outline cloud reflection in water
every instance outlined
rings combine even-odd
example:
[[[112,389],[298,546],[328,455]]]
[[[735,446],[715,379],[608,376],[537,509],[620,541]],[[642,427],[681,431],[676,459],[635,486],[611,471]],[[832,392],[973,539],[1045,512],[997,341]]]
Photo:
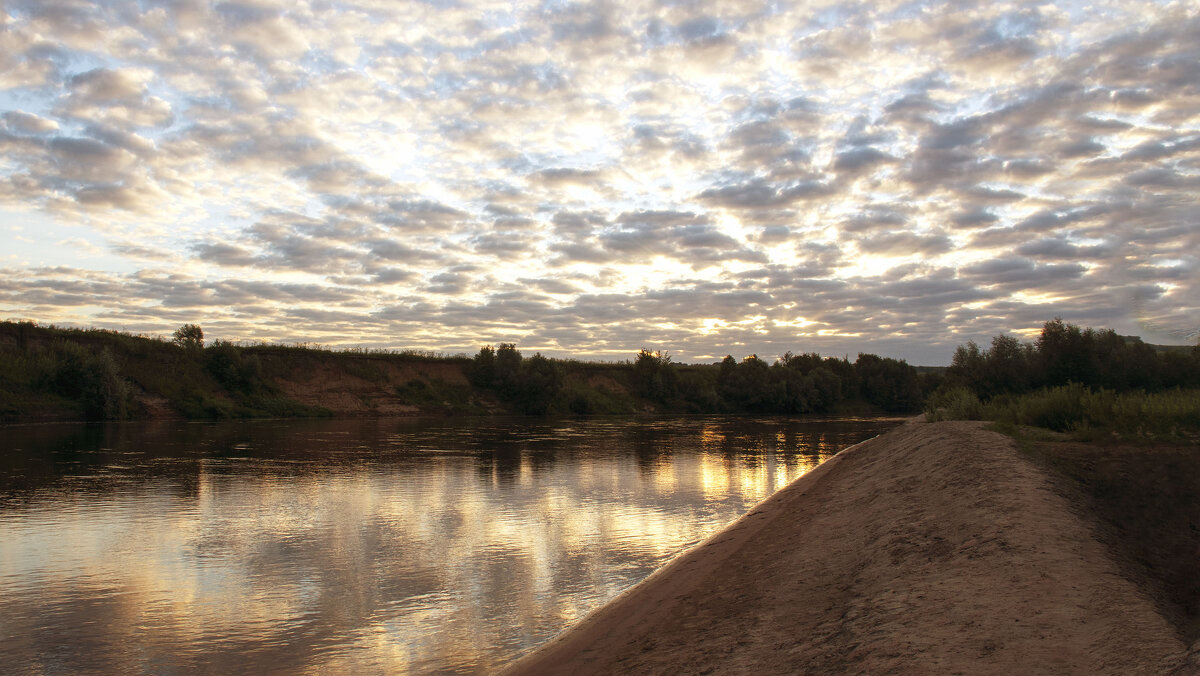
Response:
[[[532,421],[320,421],[47,429],[17,428],[0,495],[0,661],[31,673],[50,671],[156,672],[201,668],[217,671],[488,672],[548,638],[846,445],[880,432],[888,423],[678,418],[642,420]]]

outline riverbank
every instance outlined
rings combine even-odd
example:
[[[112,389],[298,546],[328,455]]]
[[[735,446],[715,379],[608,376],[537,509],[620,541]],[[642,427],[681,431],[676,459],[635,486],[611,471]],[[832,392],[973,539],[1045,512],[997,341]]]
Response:
[[[1195,648],[1190,661],[1181,629],[1166,618],[1147,591],[1152,586],[1121,565],[1056,477],[1021,454],[1011,439],[970,422],[911,423],[841,453],[765,501],[729,527],[678,558],[559,637],[510,667],[509,674],[706,673],[1200,673]]]
[[[709,414],[873,416],[915,412],[940,379],[933,371],[919,376],[916,369],[901,360],[860,353],[856,359],[787,354],[772,365],[754,356],[738,361],[728,356],[719,363],[677,364],[666,354],[641,350],[632,361],[597,362],[521,354],[513,344],[482,347],[474,357],[406,350],[330,349],[306,345],[203,343],[203,330],[194,325],[181,326],[174,340],[98,329],[61,328],[28,322],[0,322],[0,423],[88,420],[343,417],[550,415]]]

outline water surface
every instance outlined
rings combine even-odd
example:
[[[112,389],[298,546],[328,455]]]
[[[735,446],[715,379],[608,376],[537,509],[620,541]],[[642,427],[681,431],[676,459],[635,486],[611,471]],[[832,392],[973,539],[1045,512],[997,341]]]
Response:
[[[354,672],[359,673],[488,673],[544,641],[837,451],[897,424],[895,420],[815,420],[682,417],[661,418],[273,421],[210,423],[173,422],[0,427],[0,661],[6,673]]]

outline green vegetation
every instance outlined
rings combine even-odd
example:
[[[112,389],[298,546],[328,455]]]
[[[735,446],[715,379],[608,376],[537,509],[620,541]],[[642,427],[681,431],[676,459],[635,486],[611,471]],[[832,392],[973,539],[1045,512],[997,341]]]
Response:
[[[423,411],[442,413],[464,413],[477,414],[486,413],[486,410],[480,407],[472,400],[470,387],[449,383],[439,379],[422,380],[416,377],[394,387],[397,397],[407,405],[415,406]]]
[[[1136,390],[1153,391],[1175,388],[1200,387],[1200,346],[1187,350],[1158,350],[1134,337],[1123,337],[1110,330],[1083,329],[1056,319],[1046,323],[1036,342],[1023,344],[1011,336],[995,336],[990,349],[982,350],[972,341],[958,348],[946,373],[948,385],[966,387],[985,400],[997,395],[1028,392],[1043,387],[1054,387],[1075,383],[1091,388],[1104,388],[1119,392]]]
[[[103,420],[149,417],[157,405],[189,418],[304,416],[328,414],[320,409],[290,401],[273,385],[263,379],[259,357],[222,340],[204,348],[201,327],[186,324],[168,341],[110,331],[66,329],[40,326],[27,322],[0,322],[0,420],[74,419]]]
[[[1135,338],[1123,338],[1111,330],[1081,329],[1057,319],[1046,323],[1036,343],[1024,344],[1009,336],[996,336],[989,350],[981,350],[973,343],[958,347],[942,387],[926,400],[926,408],[929,420],[956,419],[992,420],[1009,428],[1028,426],[1068,433],[1078,441],[1117,437],[1162,440],[1195,441],[1200,430],[1200,346],[1189,351],[1171,350],[1159,351]]]
[[[922,400],[920,381],[915,369],[902,361],[860,353],[857,362],[811,354],[796,356],[789,352],[771,366],[753,354],[739,362],[730,355],[717,365],[682,365],[673,363],[668,353],[641,350],[633,363],[607,368],[618,387],[592,386],[584,374],[588,368],[580,363],[551,360],[538,354],[525,360],[513,344],[483,347],[471,362],[470,375],[473,385],[488,389],[526,413],[612,413],[645,410],[697,413],[794,414],[830,412],[835,406],[849,402],[866,403],[877,411],[900,412],[918,411]]]
[[[1189,646],[1200,637],[1200,538],[1200,458],[1195,451],[1200,440],[1200,347],[1160,349],[1106,330],[1082,329],[1056,320],[1046,323],[1036,343],[1024,344],[1011,337],[997,336],[986,351],[971,343],[958,349],[941,385],[925,402],[929,420],[963,419],[995,421],[997,429],[1015,436],[1022,450],[1058,478],[1058,486],[1094,520],[1100,537],[1129,577],[1142,588]]]
[[[1093,390],[1077,383],[1016,395],[1005,395],[983,402],[971,391],[960,387],[940,392],[930,399],[928,420],[990,420],[1009,428],[1029,426],[1070,434],[1072,438],[1083,441],[1118,437],[1163,440],[1196,441],[1200,430],[1200,390],[1173,390],[1151,393],[1136,391],[1120,393],[1102,388]]]
[[[75,416],[90,419],[122,418],[127,414],[131,393],[127,384],[118,374],[118,369],[112,352],[107,349],[90,349],[78,343],[57,340],[39,349],[28,350],[21,354],[0,360],[0,383],[25,383],[25,388],[7,387],[0,388],[0,416],[7,417],[19,412],[25,406],[57,407],[65,409]]]
[[[563,386],[562,372],[557,364],[539,353],[525,360],[514,344],[501,344],[497,349],[487,345],[481,349],[472,362],[469,375],[471,382],[478,387],[491,390],[503,401],[510,403],[521,413],[539,415],[547,414]]]
[[[204,340],[203,330],[200,326],[193,324],[184,324],[173,333],[173,342],[177,345],[187,350],[199,350],[203,348]]]
[[[905,412],[918,410],[930,380],[902,361],[861,353],[856,360],[789,353],[771,365],[754,355],[738,361],[731,356],[716,364],[677,364],[666,353],[641,350],[631,362],[601,363],[523,355],[512,343],[484,347],[473,358],[412,351],[332,350],[313,345],[239,345],[218,339],[206,345],[202,327],[185,323],[168,339],[97,330],[67,329],[25,322],[0,322],[0,420],[115,419],[175,415],[191,418],[255,417],[413,413],[462,414],[516,413],[538,415],[661,412],[771,414]]]
[[[901,360],[861,353],[854,359],[789,352],[771,364],[755,355],[707,364],[678,364],[665,352],[642,349],[631,362],[603,363],[522,355],[514,343],[483,347],[473,358],[415,351],[333,350],[313,345],[234,344],[220,339],[207,344],[201,326],[185,323],[168,339],[97,330],[64,329],[25,322],[0,322],[0,420],[114,419],[177,415],[190,418],[256,417],[414,413],[568,415],[654,412],[757,414],[909,413],[925,407],[932,419],[961,418],[993,420],[1011,426],[1036,426],[1070,433],[1081,439],[1112,435],[1191,439],[1199,427],[1200,349],[1164,351],[1108,331],[1077,328],[1054,319],[1034,344],[999,335],[985,351],[972,342],[957,349],[951,367],[917,369]]]

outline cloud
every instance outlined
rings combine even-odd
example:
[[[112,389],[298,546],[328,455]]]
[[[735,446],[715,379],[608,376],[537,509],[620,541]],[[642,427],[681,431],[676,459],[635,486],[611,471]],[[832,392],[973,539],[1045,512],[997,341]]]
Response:
[[[1036,264],[1030,259],[1014,256],[977,263],[966,266],[961,271],[964,277],[986,286],[1005,285],[1028,289],[1034,289],[1048,282],[1067,279],[1079,279],[1086,271],[1086,267],[1075,263],[1065,264]]]
[[[984,225],[989,225],[998,221],[999,217],[989,209],[982,207],[978,207],[965,211],[954,213],[951,217],[951,222],[955,227],[962,228],[971,228]]]
[[[953,248],[953,243],[949,237],[940,233],[932,233],[924,234],[905,231],[890,231],[878,233],[856,240],[859,250],[866,253],[896,255],[911,255],[916,254],[931,256],[949,251]]]
[[[705,189],[697,197],[700,201],[714,206],[738,209],[788,206],[801,201],[815,199],[829,194],[833,191],[830,186],[820,181],[804,181],[785,184],[772,184],[763,179],[756,178],[744,182]]]
[[[136,157],[127,151],[89,138],[58,137],[51,140],[48,145],[50,155],[56,165],[59,176],[67,180],[103,180],[123,173],[136,163]]]
[[[198,258],[225,266],[250,266],[255,264],[256,258],[251,252],[244,248],[224,243],[212,243],[200,242],[192,245],[191,249]]]
[[[7,111],[0,117],[8,129],[19,134],[39,135],[52,133],[61,129],[57,121],[22,111]]]
[[[839,171],[853,173],[876,167],[880,165],[893,162],[896,158],[876,148],[867,146],[852,149],[837,154],[833,164],[834,171]]]
[[[140,101],[147,91],[146,83],[153,75],[147,70],[111,70],[104,68],[97,68],[70,77],[67,84],[73,98],[82,103],[97,104],[135,103]]]
[[[475,333],[536,338],[565,352],[615,354],[644,340],[694,354],[797,349],[800,340],[839,351],[883,345],[937,362],[963,338],[1031,328],[1055,314],[1136,333],[1143,315],[1172,330],[1196,320],[1197,197],[1200,19],[1186,5],[1113,3],[1089,12],[1009,2],[889,6],[851,1],[798,11],[759,2],[712,5],[273,2],[85,3],[15,0],[0,25],[0,80],[9,107],[0,111],[0,205],[19,250],[4,261],[11,279],[2,299],[6,313],[58,322],[109,323],[162,333],[186,318],[262,338],[310,333],[325,340],[429,346],[471,344]],[[82,235],[102,253],[85,263],[66,241]]]
[[[541,170],[531,175],[529,180],[549,186],[559,186],[571,184],[588,185],[596,182],[601,176],[600,172],[593,170],[562,168],[555,167]]]
[[[1101,245],[1081,246],[1060,237],[1051,237],[1028,242],[1017,247],[1016,254],[1038,258],[1061,259],[1082,259],[1093,260],[1098,258],[1103,259],[1110,253],[1111,248]]]

